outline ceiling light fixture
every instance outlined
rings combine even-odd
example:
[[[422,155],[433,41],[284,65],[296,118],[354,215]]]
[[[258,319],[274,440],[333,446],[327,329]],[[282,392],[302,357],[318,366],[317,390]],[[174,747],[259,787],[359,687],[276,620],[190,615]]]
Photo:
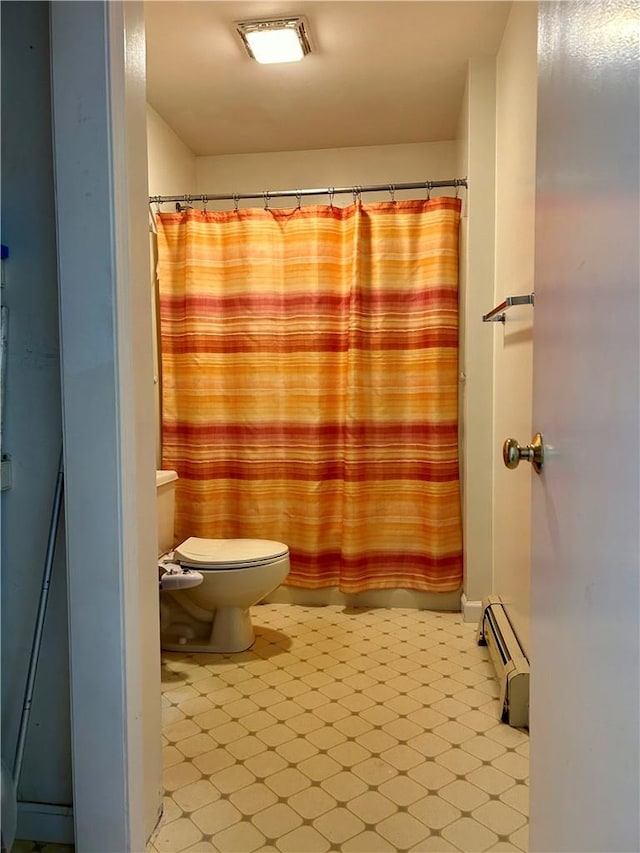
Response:
[[[304,20],[301,16],[284,19],[242,22],[236,25],[239,34],[250,56],[260,63],[268,64],[300,61],[311,49]]]

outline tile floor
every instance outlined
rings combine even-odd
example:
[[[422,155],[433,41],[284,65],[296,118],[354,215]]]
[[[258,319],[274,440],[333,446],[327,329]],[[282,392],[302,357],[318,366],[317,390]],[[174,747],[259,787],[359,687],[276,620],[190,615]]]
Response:
[[[317,607],[271,604],[252,609],[257,639],[251,650],[234,656],[163,654],[164,816],[147,850],[162,853],[189,851],[303,853],[409,851],[523,851],[527,849],[528,813],[528,734],[497,722],[497,686],[486,649],[475,645],[475,626],[463,623],[460,615],[401,609],[351,609],[340,606]]]

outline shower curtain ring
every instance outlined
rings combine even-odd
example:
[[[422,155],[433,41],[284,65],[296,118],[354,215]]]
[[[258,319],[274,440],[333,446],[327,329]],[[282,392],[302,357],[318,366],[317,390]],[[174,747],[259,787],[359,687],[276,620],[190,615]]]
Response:
[[[267,211],[269,210],[269,202],[270,196],[269,191],[265,191],[263,195],[264,197],[264,210]]]
[[[355,204],[359,203],[361,200],[361,187],[357,185],[355,185],[352,189],[353,199]]]
[[[427,201],[430,201],[431,197],[432,184],[431,180],[426,182],[427,194]]]
[[[296,193],[297,203],[297,209],[300,210],[301,208],[301,191],[297,189]]]
[[[389,191],[391,198],[391,202],[395,204],[395,193],[396,189],[394,184],[390,184],[389,187]]]
[[[237,213],[239,209],[239,195],[237,194],[233,194],[234,210]]]
[[[328,192],[330,207],[333,208],[333,201],[335,193],[335,188],[333,187],[328,187]]]
[[[459,198],[459,189],[460,183],[458,179],[455,179],[454,184],[455,182],[455,199]]]
[[[207,210],[208,196],[204,194],[203,193],[202,198],[203,209],[206,214]]]

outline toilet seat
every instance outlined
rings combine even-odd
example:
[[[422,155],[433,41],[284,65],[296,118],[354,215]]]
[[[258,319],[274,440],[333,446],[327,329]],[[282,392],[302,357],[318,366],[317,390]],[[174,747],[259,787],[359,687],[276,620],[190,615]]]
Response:
[[[248,568],[269,564],[288,555],[289,551],[288,546],[281,542],[258,539],[209,539],[190,537],[174,549],[174,559],[182,566],[205,571],[228,570]]]

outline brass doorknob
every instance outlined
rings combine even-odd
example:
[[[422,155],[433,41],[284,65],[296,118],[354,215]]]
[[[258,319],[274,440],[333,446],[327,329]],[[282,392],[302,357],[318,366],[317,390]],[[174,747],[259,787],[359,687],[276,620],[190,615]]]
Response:
[[[541,473],[544,462],[544,447],[543,438],[540,433],[536,433],[530,445],[520,446],[516,439],[510,438],[506,439],[503,445],[503,460],[506,467],[510,469],[515,469],[521,460],[530,461],[537,473]]]

